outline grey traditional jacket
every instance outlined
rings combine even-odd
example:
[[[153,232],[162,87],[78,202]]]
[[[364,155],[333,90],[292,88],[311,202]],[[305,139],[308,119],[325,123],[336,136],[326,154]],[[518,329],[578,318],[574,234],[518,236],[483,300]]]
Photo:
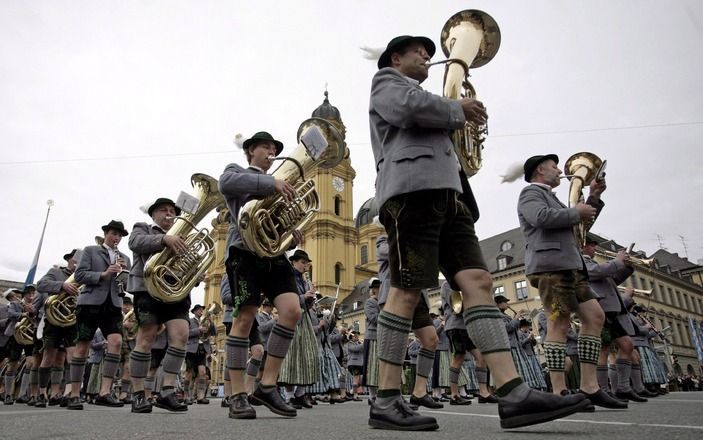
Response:
[[[4,334],[9,337],[14,335],[14,331],[17,323],[21,320],[23,312],[21,301],[17,300],[18,301],[11,301],[8,305],[7,310],[7,314],[8,318],[7,320]]]
[[[376,200],[380,208],[390,198],[402,194],[431,189],[451,189],[461,193],[462,185],[459,176],[459,165],[448,130],[463,128],[466,121],[460,103],[423,90],[417,82],[403,75],[396,68],[382,68],[374,75],[371,87],[369,115],[371,140],[377,173],[376,186]]]
[[[354,366],[358,366],[360,367],[364,365],[364,348],[363,343],[350,340],[347,345],[348,358],[347,363],[348,367]]]
[[[520,226],[526,241],[525,263],[526,267],[526,275],[531,275],[536,273],[569,270],[582,270],[584,266],[580,251],[574,239],[572,227],[580,222],[580,217],[576,208],[568,208],[561,202],[551,190],[536,184],[530,184],[521,191],[518,203],[518,215]],[[605,204],[600,200],[596,201],[590,197],[588,203],[595,207],[599,212]]]
[[[227,250],[232,246],[242,249],[248,250],[241,239],[237,225],[237,221],[241,207],[250,200],[267,196],[275,193],[275,178],[271,175],[264,174],[261,170],[252,167],[244,168],[235,163],[231,163],[226,167],[219,180],[218,186],[219,190],[225,198],[231,217],[228,235]]]
[[[341,333],[337,327],[334,327],[330,332],[328,338],[329,343],[336,358],[343,358],[345,353],[344,352],[344,346],[347,341],[347,337]]]
[[[410,360],[410,364],[415,365],[417,364],[418,355],[421,348],[421,346],[420,342],[416,339],[409,342],[407,350],[407,353]]]
[[[383,306],[387,300],[388,294],[391,286],[390,283],[390,278],[388,244],[386,235],[380,235],[376,241],[376,250],[377,262],[379,267],[378,274],[379,281],[381,282],[381,286],[379,290],[378,299],[379,308]]]
[[[188,338],[186,346],[186,353],[196,353],[198,349],[198,345],[200,344],[200,328],[199,319],[196,317],[191,317],[189,321],[189,331]],[[208,330],[208,336],[214,336],[216,333],[216,328],[212,324]],[[203,344],[206,353],[211,355],[212,348],[210,343]]]
[[[530,332],[523,332],[522,330],[518,330],[517,335],[518,335],[519,343],[526,355],[531,356],[535,356],[534,350],[534,346],[536,343],[530,336]]]
[[[436,351],[445,351],[449,350],[449,340],[447,334],[446,336],[445,328],[444,324],[440,318],[434,318],[433,323],[438,339],[438,343]]]
[[[510,347],[519,349],[520,347],[518,336],[519,328],[519,320],[513,318],[509,316],[503,311],[502,313],[502,317],[510,343]]]
[[[364,340],[376,340],[377,336],[377,322],[379,311],[379,307],[377,298],[368,298],[365,303],[365,308],[364,306],[366,321],[366,326]]]
[[[63,284],[70,276],[72,272],[69,271],[67,267],[52,267],[37,283],[37,291],[51,295],[57,294],[61,292]]]
[[[221,300],[224,307],[223,319],[223,323],[232,323],[233,304],[233,300],[231,290],[229,283],[228,277],[225,273],[222,278],[221,282],[221,286],[220,290]]]
[[[88,362],[92,364],[98,364],[103,361],[105,350],[105,339],[100,329],[98,328],[90,344],[90,350],[89,355]]]
[[[444,328],[445,331],[454,330],[467,330],[463,319],[463,315],[454,313],[451,306],[451,294],[452,290],[448,282],[444,281],[442,285],[440,294],[441,300],[441,304],[440,313],[445,317]]]
[[[271,315],[263,312],[257,312],[256,318],[258,325],[258,330],[261,337],[262,342],[265,348],[267,345],[268,339],[272,330],[276,323],[276,322]]]
[[[604,312],[617,313],[617,321],[630,336],[634,335],[635,330],[624,303],[616,287],[625,281],[634,271],[634,269],[625,265],[622,261],[616,259],[600,264],[595,262],[587,255],[583,255],[589,277],[589,283],[591,288],[598,297],[598,301]]]
[[[84,286],[78,297],[78,305],[102,305],[109,297],[113,306],[120,308],[122,307],[122,299],[119,295],[120,292],[114,274],[105,279],[101,279],[101,273],[107,269],[111,263],[109,254],[106,248],[102,246],[89,246],[84,249],[75,271],[75,280]],[[126,255],[119,251],[117,251],[120,257],[124,259],[128,269],[131,267],[130,260]]]
[[[161,242],[165,233],[161,228],[155,225],[149,225],[146,223],[140,222],[135,224],[129,237],[129,241],[128,245],[133,254],[133,265],[130,271],[127,290],[132,293],[139,292],[147,292],[146,286],[144,280],[144,269],[146,262],[152,255],[165,249],[166,246]]]
[[[7,343],[9,339],[9,335],[5,335],[5,330],[7,325],[9,321],[9,316],[8,312],[9,304],[0,304],[0,347],[4,347]]]

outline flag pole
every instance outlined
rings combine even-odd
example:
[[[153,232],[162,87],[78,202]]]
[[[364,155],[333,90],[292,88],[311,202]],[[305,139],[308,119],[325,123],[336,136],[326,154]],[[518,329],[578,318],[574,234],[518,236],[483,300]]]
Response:
[[[51,209],[54,204],[53,200],[50,199],[46,201],[48,207],[44,224],[37,249],[28,274],[24,284],[25,290],[29,284],[30,285],[34,283],[34,279],[36,272],[39,258],[43,242],[45,232],[48,221],[49,216]]]

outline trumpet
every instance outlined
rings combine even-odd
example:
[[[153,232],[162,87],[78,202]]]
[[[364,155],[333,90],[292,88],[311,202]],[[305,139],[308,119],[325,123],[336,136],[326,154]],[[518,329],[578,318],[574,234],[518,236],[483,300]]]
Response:
[[[129,270],[126,270],[126,264],[124,259],[118,253],[116,257],[115,263],[121,266],[122,270],[118,273],[115,274],[115,280],[117,284],[118,292],[118,296],[124,297],[126,292],[126,287],[129,276]],[[119,252],[115,246],[115,252]]]
[[[630,254],[629,249],[625,256],[625,261],[635,266],[647,269],[651,269],[655,267],[656,261],[654,258],[648,259],[639,258],[634,256]],[[595,251],[595,255],[611,260],[612,259],[616,259],[619,253],[610,251],[598,249]]]
[[[646,290],[638,289],[633,289],[634,293],[642,295],[649,296],[653,293],[653,289]],[[625,292],[627,288],[623,286],[617,286],[618,291],[625,293],[623,292]]]

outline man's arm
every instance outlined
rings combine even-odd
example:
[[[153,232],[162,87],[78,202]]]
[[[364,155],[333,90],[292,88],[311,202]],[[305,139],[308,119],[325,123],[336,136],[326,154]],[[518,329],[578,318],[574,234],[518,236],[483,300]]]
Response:
[[[96,271],[92,266],[92,256],[96,251],[95,246],[86,247],[82,254],[78,264],[75,270],[75,279],[77,283],[88,285],[96,285],[100,284],[102,271]]]
[[[558,208],[550,207],[546,201],[546,191],[533,185],[527,187],[521,192],[518,205],[518,210],[529,224],[536,228],[544,229],[561,228],[570,227],[580,222],[580,217],[576,208]]]
[[[245,168],[233,163],[228,165],[220,177],[218,184],[219,191],[226,197],[234,197],[248,194],[258,196],[264,196],[273,194],[276,190],[275,185],[275,178],[271,175],[247,172]]]
[[[149,226],[145,223],[136,223],[133,227],[132,233],[129,236],[128,246],[135,254],[146,255],[150,255],[154,253],[162,251],[166,247],[162,241],[165,234],[149,234]]]

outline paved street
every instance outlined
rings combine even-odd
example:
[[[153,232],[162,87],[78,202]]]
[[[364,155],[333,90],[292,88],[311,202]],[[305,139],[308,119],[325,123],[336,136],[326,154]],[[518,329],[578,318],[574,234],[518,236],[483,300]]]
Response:
[[[372,430],[367,425],[368,407],[366,401],[332,405],[320,404],[310,410],[300,411],[296,419],[285,419],[274,415],[264,408],[257,407],[258,419],[249,421],[229,420],[218,399],[213,399],[211,405],[192,405],[187,413],[176,414],[155,408],[152,414],[143,415],[131,414],[128,408],[110,409],[87,405],[84,411],[70,411],[57,407],[37,409],[23,405],[0,406],[0,430],[4,439],[99,439],[160,438],[165,440],[242,438],[245,434],[250,439],[320,440],[339,439],[422,439],[427,434]],[[703,392],[678,392],[654,399],[644,404],[631,404],[627,411],[599,410],[594,413],[578,414],[559,421],[511,431],[504,431],[499,428],[496,405],[473,405],[462,407],[446,405],[444,410],[425,411],[439,420],[441,438],[465,439],[480,435],[480,439],[598,439],[624,439],[650,440],[703,439]]]

